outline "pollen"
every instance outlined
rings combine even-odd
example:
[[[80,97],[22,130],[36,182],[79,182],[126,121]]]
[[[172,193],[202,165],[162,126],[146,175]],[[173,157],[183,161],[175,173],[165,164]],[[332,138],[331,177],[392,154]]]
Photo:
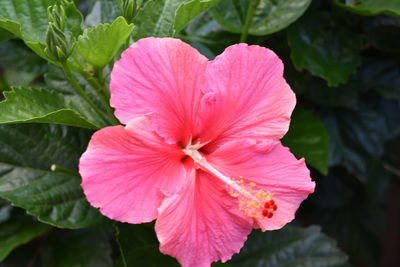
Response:
[[[190,142],[186,148],[182,150],[188,157],[192,158],[197,168],[199,168],[213,175],[225,183],[227,191],[231,197],[238,199],[238,205],[240,210],[249,217],[263,219],[269,219],[273,217],[278,207],[273,198],[274,194],[261,188],[259,188],[255,182],[246,182],[244,177],[239,176],[239,179],[229,177],[222,173],[211,164],[198,150],[201,144],[192,145]]]
[[[268,219],[272,218],[274,214],[278,207],[276,203],[273,199],[274,194],[269,191],[265,191],[264,189],[258,188],[256,183],[252,182],[246,183],[240,176],[240,179],[231,178],[232,181],[238,185],[237,187],[227,186],[226,188],[231,197],[238,198],[238,205],[240,210],[249,217],[261,219]]]

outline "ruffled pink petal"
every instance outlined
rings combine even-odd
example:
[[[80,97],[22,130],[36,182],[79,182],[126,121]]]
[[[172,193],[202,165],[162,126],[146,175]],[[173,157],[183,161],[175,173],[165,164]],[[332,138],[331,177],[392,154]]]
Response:
[[[124,125],[134,117],[150,113],[156,114],[152,118],[152,126],[167,142],[174,143],[181,141],[187,142],[190,134],[196,134],[196,119],[202,96],[201,88],[204,84],[204,72],[208,60],[192,47],[178,39],[166,38],[144,38],[135,43],[122,54],[122,58],[115,64],[111,76],[110,88],[111,92],[111,104],[115,109],[115,115]]]
[[[200,139],[207,141],[211,139],[216,140],[208,146],[216,148],[221,144],[230,140],[236,140],[244,138],[280,140],[288,130],[291,114],[296,102],[295,96],[283,77],[283,64],[276,54],[269,49],[258,46],[249,46],[245,44],[238,44],[229,47],[219,56],[207,64],[206,76],[209,85],[202,90],[207,94],[203,97],[201,114],[203,121],[203,132]]]
[[[227,175],[237,178],[241,176],[246,183],[252,182],[256,183],[256,188],[263,189],[274,194],[273,199],[276,203],[278,207],[272,218],[268,219],[256,220],[255,225],[260,227],[263,231],[270,230],[280,229],[287,223],[294,219],[295,214],[300,204],[308,195],[314,191],[315,183],[311,180],[309,172],[305,164],[304,159],[297,160],[289,150],[276,141],[259,143],[246,140],[234,141],[225,144],[218,149],[208,157],[209,162]]]
[[[150,120],[146,115],[130,121],[126,127],[118,126],[108,127],[98,131],[92,136],[87,149],[80,159],[79,170],[82,177],[82,185],[85,195],[92,206],[99,208],[102,214],[112,219],[124,222],[135,223],[149,222],[157,218],[157,209],[164,198],[164,194],[178,192],[184,184],[186,175],[185,168],[180,161],[182,154],[177,146],[162,143],[162,138],[155,134],[150,128]]]
[[[159,216],[156,223],[156,233],[161,244],[160,247],[161,252],[175,257],[185,267],[194,267],[209,266],[212,262],[220,260],[224,262],[230,259],[233,254],[239,252],[252,228],[252,221],[237,209],[236,200],[230,197],[226,192],[222,183],[215,178],[201,171],[197,171],[196,175],[194,169],[186,187],[180,193],[165,199],[159,210]]]

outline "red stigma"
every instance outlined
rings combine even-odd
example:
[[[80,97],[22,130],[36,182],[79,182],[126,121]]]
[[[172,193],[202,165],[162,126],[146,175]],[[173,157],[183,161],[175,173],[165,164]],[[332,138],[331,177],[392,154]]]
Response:
[[[275,211],[277,210],[278,206],[276,205],[274,200],[270,199],[270,200],[265,202],[264,205],[264,209],[262,211],[262,215],[267,218],[272,218],[274,214]]]
[[[262,214],[265,218],[266,217],[270,214],[269,213],[268,211],[264,209],[263,211],[262,209]]]

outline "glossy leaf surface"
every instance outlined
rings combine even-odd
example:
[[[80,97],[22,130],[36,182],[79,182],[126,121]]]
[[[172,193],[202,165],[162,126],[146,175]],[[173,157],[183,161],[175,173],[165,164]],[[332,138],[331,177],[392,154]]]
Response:
[[[80,184],[80,177],[70,174],[50,171],[50,165],[56,164],[71,170],[76,170],[78,158],[82,152],[82,147],[78,144],[86,144],[88,136],[86,132],[55,125],[35,125],[27,124],[15,126],[0,126],[0,180],[0,196],[10,201],[13,205],[24,208],[31,214],[36,216],[43,222],[63,228],[77,228],[86,227],[100,221],[101,217],[97,210],[91,207],[84,197]]]

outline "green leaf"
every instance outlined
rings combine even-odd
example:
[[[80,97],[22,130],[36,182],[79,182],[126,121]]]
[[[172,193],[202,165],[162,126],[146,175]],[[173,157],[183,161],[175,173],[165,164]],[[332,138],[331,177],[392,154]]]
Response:
[[[6,200],[0,198],[0,223],[2,223],[6,221],[10,218],[11,214],[11,212],[13,208],[12,206],[8,205]]]
[[[65,29],[67,33],[72,39],[75,38],[81,34],[82,34],[83,18],[83,16],[76,6],[74,2],[75,1],[71,1],[67,0],[67,1],[63,3],[64,9],[65,7],[66,17],[66,29]],[[56,1],[57,4],[61,3],[58,1]]]
[[[191,0],[191,1],[181,4],[176,11],[176,17],[174,23],[174,29],[175,33],[177,33],[184,29],[185,26],[192,20],[203,12],[207,10],[222,0]]]
[[[25,125],[0,126],[0,197],[7,199],[14,205],[26,209],[28,213],[37,216],[40,221],[62,228],[81,228],[100,222],[103,218],[97,210],[91,207],[84,197],[80,184],[81,180],[79,176],[63,173],[50,171],[50,165],[56,164],[71,170],[77,170],[77,162],[88,140],[88,133],[81,130],[54,125],[39,125],[23,124]]]
[[[283,29],[298,19],[306,10],[310,4],[312,0],[260,0],[250,26],[249,33],[253,35],[265,35],[273,33]],[[237,33],[242,32],[247,11],[249,1],[245,0],[224,0],[212,9],[212,16],[224,27],[228,30]]]
[[[355,72],[357,68],[361,63],[361,57],[360,53],[361,41],[354,28],[355,23],[350,19],[344,16],[340,16],[334,19],[333,15],[322,11],[313,9],[308,11],[305,16],[288,28],[288,42],[291,49],[291,58],[296,68],[300,71],[306,69],[315,75],[321,77],[327,81],[329,86],[336,86],[347,81],[350,75]]]
[[[348,83],[335,87],[328,87],[324,81],[317,77],[310,77],[308,73],[297,73],[296,77],[289,75],[289,82],[296,91],[300,91],[303,97],[319,106],[330,108],[335,107],[343,107],[352,108],[357,107],[358,103],[363,100],[360,98],[365,94],[374,91],[388,98],[400,100],[400,91],[397,89],[400,88],[400,67],[396,60],[391,59],[373,58],[365,58],[364,63],[355,74],[351,76]]]
[[[133,35],[134,39],[137,40],[143,38],[152,36],[155,37],[169,37],[174,35],[173,28],[176,15],[176,12],[180,5],[186,2],[186,0],[149,0],[138,12],[134,19],[135,29]]]
[[[342,165],[352,174],[356,176],[360,181],[364,181],[369,168],[369,164],[368,160],[372,158],[376,159],[383,155],[385,141],[392,138],[400,133],[400,108],[397,102],[384,99],[382,99],[373,95],[357,107],[353,107],[353,109],[340,109],[334,110],[324,115],[324,123],[330,135],[330,166]]]
[[[135,266],[158,267],[156,266],[174,267],[178,267],[179,265],[175,259],[163,254],[159,250],[159,244],[155,235],[152,224],[140,225],[124,224],[120,223],[116,226],[117,236],[117,240],[122,256],[122,260],[125,267]]]
[[[46,245],[41,254],[41,266],[62,267],[109,267],[113,266],[111,256],[112,252],[112,248],[106,236],[92,229],[83,229],[85,230],[63,231],[56,234]]]
[[[335,0],[335,4],[347,10],[358,14],[365,15],[371,15],[383,14],[396,16],[400,16],[400,2],[397,0],[379,0],[381,1],[373,0]]]
[[[334,87],[328,87],[326,81],[318,77],[312,76],[307,72],[302,72],[300,73],[296,71],[293,76],[288,76],[289,83],[298,95],[300,95],[308,101],[310,101],[318,106],[331,108],[334,107],[354,107],[358,102],[360,96],[364,91],[365,88],[360,87],[357,82],[353,84],[353,81],[357,81],[356,75],[351,76],[348,83]]]
[[[43,234],[49,230],[49,226],[39,223],[32,218],[27,216],[20,218],[14,218],[0,224],[0,261],[4,260],[12,250],[21,245],[27,243],[33,239]]]
[[[340,247],[350,254],[351,258],[356,262],[367,262],[374,266],[377,266],[380,252],[379,244],[382,233],[385,229],[385,219],[383,206],[372,205],[371,201],[367,198],[365,185],[358,182],[342,168],[335,168],[330,171],[329,176],[317,178],[318,185],[314,194],[311,195],[309,200],[314,204],[308,218],[322,226],[325,232],[332,236],[334,236]],[[387,201],[387,191],[384,191],[382,204]],[[387,177],[380,176],[383,180],[387,183]],[[374,188],[375,192],[377,193],[380,189]]]
[[[55,0],[2,0],[0,3],[0,28],[3,28],[7,30],[24,40],[27,46],[40,56],[46,59],[48,59],[44,52],[45,44],[45,36],[48,25],[47,8],[51,5],[59,3],[59,1]],[[82,32],[81,27],[83,18],[81,13],[77,9],[73,1],[67,3],[65,7],[67,18],[67,27],[66,31],[70,37],[76,36]]]
[[[48,24],[47,11],[47,7],[54,3],[54,0],[2,0],[0,3],[0,27],[4,28],[8,30],[24,40],[40,43],[44,43],[46,30]]]
[[[178,36],[181,38],[190,43],[194,47],[199,50],[202,54],[206,56],[210,59],[213,59],[217,55],[222,53],[226,47],[236,43],[240,36],[236,34],[232,34],[229,32],[224,30],[212,17],[209,12],[205,12],[191,22],[189,24],[185,29],[185,36]]]
[[[85,29],[84,33],[79,37],[75,47],[80,56],[92,65],[98,68],[102,68],[111,61],[121,46],[130,35],[133,29],[133,24],[127,24],[126,20],[122,17],[118,17],[112,24],[101,24]]]
[[[0,28],[0,42],[6,41],[7,40],[13,36],[14,35],[10,32],[2,28]]]
[[[31,51],[19,40],[14,39],[0,44],[0,59],[1,57],[0,66],[4,69],[12,69],[25,72],[32,73],[39,75],[43,74],[46,69],[46,62]]]
[[[288,132],[283,139],[282,143],[290,148],[291,152],[295,154],[297,158],[305,158],[306,162],[324,174],[327,174],[328,170],[329,156],[329,135],[322,122],[319,120],[310,112],[301,108],[296,108],[295,112],[292,114],[290,127]]]
[[[60,68],[52,64],[48,64],[48,70],[45,74],[44,77],[46,88],[51,91],[55,91],[63,94],[69,96],[73,96],[80,97],[72,86],[69,81],[66,77],[64,71]],[[99,105],[101,104],[99,101],[99,97],[96,91],[94,91],[98,89],[94,89],[83,76],[75,72],[73,74],[75,78],[88,95],[93,101]]]
[[[47,66],[46,62],[41,58],[28,49],[20,40],[13,39],[2,43],[0,43],[0,58],[2,59],[0,62],[0,67],[2,67],[4,71],[4,76],[8,84],[15,86],[27,86],[33,81],[43,74],[46,70]]]
[[[48,70],[44,75],[44,79],[46,87],[46,89],[53,91],[54,91],[67,95],[77,95],[76,91],[75,90],[69,82],[65,76],[65,74],[62,69],[50,64],[48,66]],[[83,83],[84,82],[78,79],[83,77],[76,75],[75,76],[75,77],[79,82],[81,86],[85,89],[87,89],[87,84]],[[94,95],[93,95],[88,96],[92,99]]]
[[[0,100],[4,99],[3,95],[2,94],[3,91],[9,90],[9,86],[7,82],[2,75],[1,77],[0,75]]]
[[[92,129],[97,129],[105,125],[97,117],[89,107],[88,107],[76,97],[69,97],[56,92],[43,89],[21,88],[13,88],[13,90],[3,93],[6,99],[0,103],[0,124],[19,123],[28,123],[32,122],[41,123],[53,123]]]
[[[281,230],[262,233],[258,231],[253,231],[246,243],[240,254],[235,255],[231,262],[236,266],[244,267],[263,266],[273,267],[296,266],[335,266],[347,261],[347,257],[343,252],[338,249],[335,241],[322,233],[320,228],[316,226],[312,226],[307,228],[303,228],[291,226],[287,226]]]
[[[397,61],[390,59],[377,59],[373,60],[366,60],[366,63],[360,70],[348,86],[363,88],[363,91],[375,91],[388,98],[392,98],[400,101],[400,66]]]
[[[85,21],[85,26],[89,27],[90,26],[94,26],[101,23],[111,23],[117,18],[120,13],[120,11],[117,5],[117,1],[101,0],[97,0],[93,6],[89,14],[86,16]]]
[[[400,38],[397,37],[400,36],[400,18],[384,16],[377,16],[375,17],[365,18],[364,20],[365,36],[369,43],[375,47],[381,50],[386,51],[393,53],[400,54]]]
[[[38,54],[46,59],[44,52],[45,34],[48,24],[47,11],[47,7],[52,4],[54,0],[4,0],[0,2],[0,28],[4,28],[25,41],[28,46]]]

